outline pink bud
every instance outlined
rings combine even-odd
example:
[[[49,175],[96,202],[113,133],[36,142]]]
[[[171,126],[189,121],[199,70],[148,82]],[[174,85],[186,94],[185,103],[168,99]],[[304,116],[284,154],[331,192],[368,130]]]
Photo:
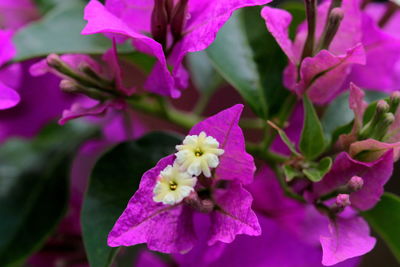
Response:
[[[62,65],[62,61],[60,57],[56,54],[52,54],[48,55],[46,59],[47,63],[50,67],[56,68]]]
[[[336,205],[341,208],[344,208],[350,205],[351,205],[350,199],[350,195],[348,194],[338,194],[336,198]]]
[[[363,187],[364,183],[364,179],[358,176],[353,176],[348,183],[348,187],[354,192],[358,191]]]

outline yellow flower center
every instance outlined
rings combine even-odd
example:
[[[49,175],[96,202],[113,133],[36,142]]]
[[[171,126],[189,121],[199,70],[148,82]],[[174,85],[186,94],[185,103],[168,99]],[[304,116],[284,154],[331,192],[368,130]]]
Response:
[[[177,184],[177,183],[173,181],[169,181],[169,187],[171,191],[175,191],[176,190],[178,185]]]
[[[202,156],[203,154],[203,153],[200,148],[196,148],[194,152],[195,152],[195,156],[198,157]]]

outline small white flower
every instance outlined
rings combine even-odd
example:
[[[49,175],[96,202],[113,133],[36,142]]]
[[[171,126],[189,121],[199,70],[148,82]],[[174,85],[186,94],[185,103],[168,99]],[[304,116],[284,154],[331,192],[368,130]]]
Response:
[[[174,166],[169,165],[161,172],[158,178],[156,185],[153,190],[153,200],[156,202],[161,202],[164,204],[172,205],[180,202],[186,197],[193,191],[197,181],[197,178],[190,176],[187,172],[183,172],[180,170],[178,165],[174,163]]]
[[[198,135],[194,135],[186,136],[182,145],[175,146],[178,151],[175,155],[176,155],[176,162],[180,165],[182,170],[187,171],[190,175],[199,176],[202,172],[207,177],[211,177],[211,173],[210,168],[216,168],[219,164],[219,159],[218,157],[224,153],[224,150],[219,148],[219,142],[214,138],[210,136],[207,136],[205,132],[202,132]]]

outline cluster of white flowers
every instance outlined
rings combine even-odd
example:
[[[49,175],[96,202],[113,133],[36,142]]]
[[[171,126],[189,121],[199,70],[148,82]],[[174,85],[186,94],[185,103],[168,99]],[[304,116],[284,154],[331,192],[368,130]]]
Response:
[[[185,137],[182,145],[175,146],[178,151],[176,154],[176,159],[173,165],[168,165],[160,174],[153,192],[154,195],[153,200],[156,202],[172,205],[180,202],[192,192],[197,182],[197,177],[203,173],[205,177],[211,178],[211,168],[216,168],[219,164],[219,158],[224,152],[224,150],[219,148],[219,142],[214,138],[210,136],[207,136],[205,132],[202,132],[198,135],[190,135]]]

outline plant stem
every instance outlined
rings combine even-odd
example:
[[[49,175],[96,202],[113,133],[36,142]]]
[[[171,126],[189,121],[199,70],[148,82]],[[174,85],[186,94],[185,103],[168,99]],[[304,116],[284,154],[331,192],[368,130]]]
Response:
[[[292,113],[292,112],[297,101],[297,96],[294,94],[290,94],[286,99],[283,104],[281,109],[277,117],[274,121],[277,125],[280,128],[284,128],[285,125],[284,125]],[[274,140],[277,134],[278,133],[274,130],[272,131],[271,131],[269,135],[267,135],[265,140],[264,141],[265,146],[265,150],[269,150],[268,149]],[[271,129],[270,125],[269,127],[268,125],[268,129]]]

